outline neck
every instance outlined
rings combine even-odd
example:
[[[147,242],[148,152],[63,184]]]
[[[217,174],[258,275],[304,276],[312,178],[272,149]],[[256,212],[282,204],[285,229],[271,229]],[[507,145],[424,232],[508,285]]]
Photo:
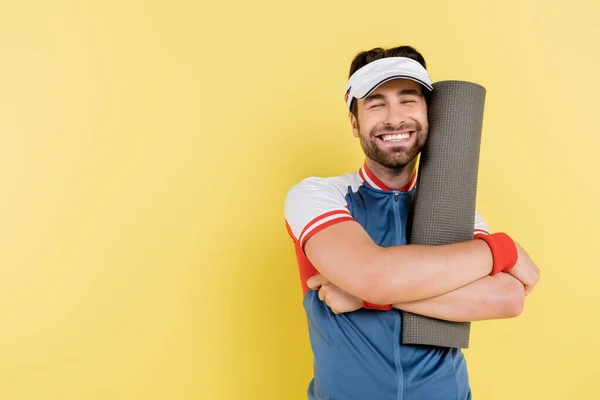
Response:
[[[379,164],[368,158],[366,160],[366,165],[373,174],[386,185],[390,188],[395,189],[399,189],[408,185],[413,175],[415,168],[416,168],[417,158],[416,158],[408,164],[401,168],[397,169],[389,169]]]

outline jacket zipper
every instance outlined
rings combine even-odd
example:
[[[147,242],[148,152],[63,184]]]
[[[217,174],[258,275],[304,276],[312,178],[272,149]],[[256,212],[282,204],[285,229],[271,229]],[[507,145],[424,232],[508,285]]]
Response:
[[[398,201],[399,197],[399,193],[398,189],[393,191],[394,195],[394,198],[395,204],[393,205],[395,222],[396,235],[400,236],[401,226],[401,222],[399,206]]]
[[[403,373],[401,357],[400,352],[400,337],[398,340],[394,341],[394,357],[396,366],[398,370],[398,386],[397,399],[402,400],[404,397],[404,392],[403,385],[404,377]],[[399,193],[398,189],[393,191],[394,197],[394,201],[393,208],[394,214],[396,235],[400,234],[401,225],[400,216],[399,206],[398,202],[399,198]],[[395,310],[396,325],[398,328],[397,332],[400,333],[399,324],[400,324],[401,312],[400,310]]]

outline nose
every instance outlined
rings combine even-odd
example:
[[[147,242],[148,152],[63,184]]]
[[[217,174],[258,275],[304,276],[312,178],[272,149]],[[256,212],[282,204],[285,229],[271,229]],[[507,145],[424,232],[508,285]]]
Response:
[[[406,122],[406,118],[405,114],[402,109],[402,108],[395,104],[391,104],[387,109],[387,113],[385,117],[384,124],[389,125],[396,127],[401,125]]]

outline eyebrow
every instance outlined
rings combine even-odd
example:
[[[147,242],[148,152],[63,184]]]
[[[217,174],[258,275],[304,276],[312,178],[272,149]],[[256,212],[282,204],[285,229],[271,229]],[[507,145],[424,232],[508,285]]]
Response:
[[[400,90],[398,94],[399,96],[404,95],[414,95],[421,96],[422,94],[422,92],[418,90],[414,89],[406,89],[404,90]]]
[[[421,96],[422,94],[419,90],[413,89],[404,89],[399,91],[398,90],[397,96],[410,95],[414,95]],[[364,104],[366,104],[369,102],[376,100],[384,100],[385,96],[381,94],[374,94],[367,96],[364,100]]]

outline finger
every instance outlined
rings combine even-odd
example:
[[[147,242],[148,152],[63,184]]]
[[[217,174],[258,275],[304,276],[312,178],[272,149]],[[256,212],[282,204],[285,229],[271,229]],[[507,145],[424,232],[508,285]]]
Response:
[[[325,287],[321,287],[321,289],[319,289],[318,295],[320,300],[324,302],[327,296],[327,289],[325,285]]]
[[[326,280],[322,275],[318,274],[313,276],[307,280],[307,285],[310,289],[315,290],[319,290],[319,288],[323,285]]]
[[[325,297],[325,302],[327,305],[328,306],[331,308],[330,302],[330,298],[329,297]]]

